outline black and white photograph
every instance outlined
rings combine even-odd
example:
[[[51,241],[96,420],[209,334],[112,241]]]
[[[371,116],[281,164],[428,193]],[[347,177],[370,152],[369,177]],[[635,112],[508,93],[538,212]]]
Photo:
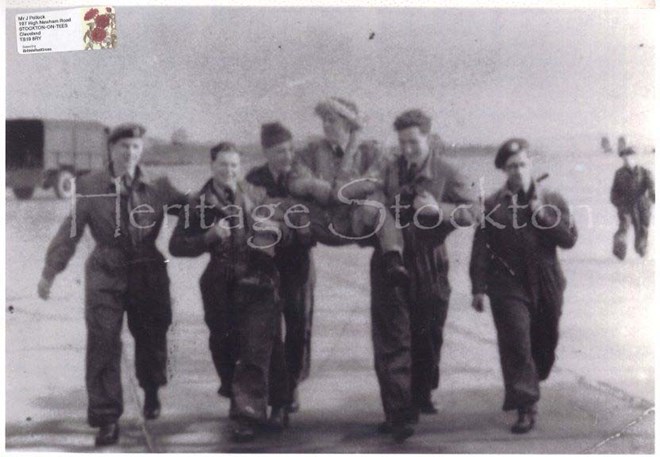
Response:
[[[167,453],[655,454],[656,315],[655,152],[658,126],[655,58],[658,18],[654,1],[573,2],[561,1],[481,4],[374,2],[241,3],[82,3],[10,0],[4,5],[5,181],[4,443],[6,452]]]

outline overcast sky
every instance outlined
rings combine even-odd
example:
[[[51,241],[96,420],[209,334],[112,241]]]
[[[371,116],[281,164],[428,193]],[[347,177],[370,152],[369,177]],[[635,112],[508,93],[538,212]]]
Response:
[[[634,138],[652,137],[654,124],[654,21],[650,10],[583,10],[331,9],[290,9],[117,7],[118,48],[112,50],[19,55],[16,50],[14,16],[26,10],[7,10],[7,117],[32,116],[99,120],[110,125],[129,120],[142,121],[153,136],[169,138],[174,129],[184,127],[192,139],[202,141],[230,139],[240,143],[257,142],[260,123],[280,119],[300,137],[320,132],[320,124],[313,111],[316,100],[336,94],[354,100],[370,120],[364,135],[393,142],[392,121],[401,110],[418,106],[434,116],[434,130],[449,142],[499,143],[511,135],[525,136],[544,145],[594,137],[598,148],[600,135],[625,133]]]

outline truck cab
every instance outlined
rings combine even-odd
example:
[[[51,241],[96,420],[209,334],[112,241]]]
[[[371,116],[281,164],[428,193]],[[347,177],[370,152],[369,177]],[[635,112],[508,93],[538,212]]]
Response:
[[[52,187],[58,198],[69,198],[72,192],[71,179],[93,170],[107,166],[107,139],[110,129],[101,123],[89,121],[32,119],[7,119],[6,124],[6,185],[11,188],[18,199],[30,199],[36,187],[47,189]]]

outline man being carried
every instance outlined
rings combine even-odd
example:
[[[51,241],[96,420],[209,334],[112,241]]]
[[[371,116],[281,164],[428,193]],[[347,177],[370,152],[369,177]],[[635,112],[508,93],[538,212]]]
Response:
[[[314,240],[329,245],[343,245],[358,241],[373,242],[374,235],[384,255],[386,276],[396,285],[405,286],[410,278],[402,262],[403,242],[401,233],[395,226],[394,220],[383,204],[385,200],[380,180],[384,158],[384,153],[375,141],[358,143],[357,137],[363,123],[355,103],[338,97],[332,97],[317,104],[315,112],[322,120],[324,138],[310,143],[299,152],[289,175],[288,188],[292,196],[307,199],[311,234]],[[369,203],[356,205],[350,204],[367,199]]]

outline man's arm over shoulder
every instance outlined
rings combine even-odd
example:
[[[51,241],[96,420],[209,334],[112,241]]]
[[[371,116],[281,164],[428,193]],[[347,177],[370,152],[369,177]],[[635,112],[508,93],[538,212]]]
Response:
[[[155,179],[155,183],[160,195],[167,207],[167,213],[171,215],[179,215],[180,211],[185,204],[188,203],[188,199],[187,195],[178,189],[167,176],[161,176]]]
[[[245,176],[244,181],[252,185],[261,186],[266,185],[261,181],[263,181],[262,176],[263,165],[253,167],[247,172]]]
[[[177,224],[171,236],[169,243],[169,250],[172,255],[176,257],[197,257],[209,251],[214,244],[220,241],[213,237],[210,229],[213,223],[210,219],[200,208],[203,202],[198,193],[189,199],[179,213]]]

